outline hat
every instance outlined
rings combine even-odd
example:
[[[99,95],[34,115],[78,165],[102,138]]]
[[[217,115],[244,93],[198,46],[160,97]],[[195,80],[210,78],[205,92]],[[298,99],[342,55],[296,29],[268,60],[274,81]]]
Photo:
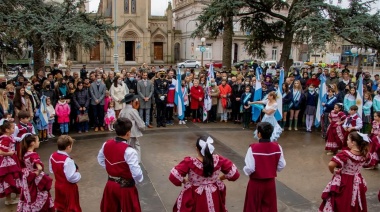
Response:
[[[128,95],[127,93],[122,101],[124,103],[128,103],[132,102],[134,98],[134,94],[130,93]]]

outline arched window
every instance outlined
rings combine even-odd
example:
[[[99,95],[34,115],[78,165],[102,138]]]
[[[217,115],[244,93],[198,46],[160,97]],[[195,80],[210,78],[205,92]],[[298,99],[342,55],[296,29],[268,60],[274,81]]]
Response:
[[[136,0],[131,0],[131,12],[132,14],[136,14]]]

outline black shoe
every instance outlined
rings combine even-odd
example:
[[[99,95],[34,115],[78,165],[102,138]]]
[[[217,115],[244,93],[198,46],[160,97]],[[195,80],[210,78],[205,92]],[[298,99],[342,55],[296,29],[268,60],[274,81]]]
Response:
[[[159,124],[157,124],[157,128],[161,127],[161,125]]]
[[[160,126],[165,127],[166,127],[166,124],[163,124]]]

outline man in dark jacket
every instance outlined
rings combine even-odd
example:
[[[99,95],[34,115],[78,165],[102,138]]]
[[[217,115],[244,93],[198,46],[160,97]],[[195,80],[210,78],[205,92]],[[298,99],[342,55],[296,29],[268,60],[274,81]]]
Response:
[[[83,65],[83,67],[80,71],[80,78],[82,78],[82,80],[86,78],[87,76],[88,71],[86,69],[86,65]]]
[[[129,77],[125,79],[125,82],[129,90],[129,93],[133,93],[136,94],[137,92],[137,80],[135,78],[135,73],[130,73]]]

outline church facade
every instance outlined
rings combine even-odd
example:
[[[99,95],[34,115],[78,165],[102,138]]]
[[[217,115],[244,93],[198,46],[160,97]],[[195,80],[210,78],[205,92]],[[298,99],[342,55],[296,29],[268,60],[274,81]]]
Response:
[[[169,2],[165,16],[152,16],[150,12],[151,10],[151,0],[101,0],[99,4],[97,15],[102,15],[108,23],[113,23],[119,26],[117,33],[118,41],[113,43],[114,47],[110,49],[106,49],[104,44],[101,40],[97,44],[91,51],[82,51],[73,59],[81,63],[89,63],[112,64],[114,60],[114,48],[117,47],[119,65],[130,65],[146,63],[151,64],[151,63],[160,64],[174,63],[175,57],[175,52],[174,43],[177,31],[173,28],[173,17],[171,5]],[[114,39],[114,31],[110,33],[111,38]]]

